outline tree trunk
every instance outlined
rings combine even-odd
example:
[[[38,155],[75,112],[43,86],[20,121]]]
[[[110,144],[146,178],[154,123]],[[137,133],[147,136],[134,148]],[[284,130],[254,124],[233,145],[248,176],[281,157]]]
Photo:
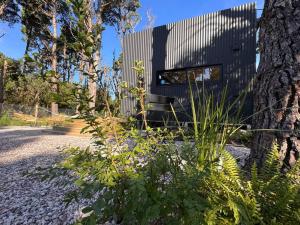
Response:
[[[52,89],[53,93],[58,93],[58,87],[57,68],[57,29],[56,14],[56,10],[55,5],[53,11],[52,15],[52,19],[53,35],[53,42],[51,51],[52,69],[53,72],[51,80],[52,84]],[[52,102],[51,105],[51,112],[52,116],[57,115],[58,113],[58,105],[56,102]]]
[[[39,102],[36,102],[35,107],[35,127],[37,124],[39,110]]]
[[[4,57],[2,72],[1,70],[0,77],[0,115],[1,115],[3,110],[4,96],[4,89],[5,89],[4,85],[4,81],[6,76],[7,68],[7,61]]]
[[[283,171],[292,167],[299,157],[300,145],[300,109],[299,105],[300,97],[300,0],[266,0],[262,17],[260,21],[259,46],[260,54],[260,62],[254,87],[254,99],[255,113],[253,119],[254,136],[253,145],[248,163],[248,167],[256,161],[257,167],[261,167],[265,161],[266,155],[272,148],[272,143],[278,143]]]
[[[78,93],[75,95],[77,95],[77,99],[79,98],[81,93],[82,93],[83,83],[83,81],[84,77],[83,72],[85,68],[85,62],[82,60],[80,60],[79,65],[79,84],[80,88],[78,89]],[[80,110],[79,112],[80,105],[79,103],[76,107],[76,115],[80,115]]]
[[[95,42],[96,42],[97,49],[96,49],[94,54],[93,55],[93,59],[89,61],[89,66],[88,70],[89,74],[88,87],[89,91],[89,95],[91,99],[89,103],[89,107],[90,109],[94,108],[91,110],[92,114],[95,114],[95,108],[97,89],[97,76],[99,68],[100,62],[100,58],[101,38],[101,32],[100,31],[96,38]],[[90,9],[89,16],[87,20],[88,26],[88,32],[92,34],[93,30],[92,11],[93,5],[92,1],[89,1]],[[101,11],[97,17],[96,25],[102,27]],[[101,3],[102,2],[98,3],[101,4]]]
[[[67,80],[69,79],[67,75],[68,75],[68,67],[67,52],[67,47],[66,40],[64,41],[63,52],[63,82],[69,81]]]

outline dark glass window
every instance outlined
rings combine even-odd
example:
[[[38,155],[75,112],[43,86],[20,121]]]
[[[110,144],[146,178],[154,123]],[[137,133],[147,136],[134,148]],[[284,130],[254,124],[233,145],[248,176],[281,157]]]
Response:
[[[180,70],[176,71],[165,71],[159,72],[158,77],[158,84],[164,86],[162,85],[178,84],[182,84],[186,83],[186,71],[184,70]]]
[[[191,68],[189,68],[178,70],[160,71],[158,74],[158,85],[162,86],[166,85],[179,84],[186,84],[188,83],[188,79],[192,82],[201,82],[207,80],[216,81],[220,79],[221,77],[221,65],[217,65],[215,66],[206,66]]]

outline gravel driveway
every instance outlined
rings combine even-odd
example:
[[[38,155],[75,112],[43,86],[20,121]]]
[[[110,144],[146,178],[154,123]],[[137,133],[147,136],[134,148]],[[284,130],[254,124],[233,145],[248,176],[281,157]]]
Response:
[[[74,187],[71,183],[65,186],[64,183],[68,181],[68,177],[57,177],[50,181],[46,180],[42,181],[40,176],[28,176],[28,174],[36,173],[38,168],[46,168],[54,164],[61,156],[61,149],[69,145],[74,146],[86,147],[91,143],[89,138],[61,135],[57,135],[48,132],[44,129],[32,128],[0,128],[0,225],[31,224],[41,224],[50,225],[71,224],[79,215],[79,210],[80,206],[76,203],[70,204],[66,209],[63,199],[66,192]]]
[[[65,193],[75,188],[68,176],[60,176],[50,180],[42,180],[41,176],[31,175],[38,174],[41,168],[48,168],[56,162],[62,157],[61,151],[64,147],[73,146],[88,147],[91,143],[90,138],[61,135],[57,135],[48,132],[44,129],[30,128],[16,128],[0,129],[0,225],[22,225],[24,224],[37,225],[43,224],[48,225],[57,225],[73,223],[80,215],[80,210],[83,206],[83,200],[81,204],[75,203],[71,203],[67,208],[63,201]],[[246,158],[249,154],[249,149],[242,147],[235,147],[228,144],[227,149],[238,161],[240,165],[244,164]]]

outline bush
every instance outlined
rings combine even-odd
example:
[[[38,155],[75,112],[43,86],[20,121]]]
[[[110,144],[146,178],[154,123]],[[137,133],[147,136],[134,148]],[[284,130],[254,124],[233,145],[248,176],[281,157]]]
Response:
[[[82,197],[92,199],[98,196],[94,202],[83,210],[88,216],[79,223],[86,224],[102,223],[113,219],[123,224],[222,224],[295,224],[300,221],[299,184],[295,183],[298,179],[296,168],[283,176],[280,172],[280,166],[278,162],[278,152],[275,146],[262,172],[258,175],[255,166],[252,171],[252,179],[247,179],[237,165],[234,158],[224,150],[223,142],[228,134],[225,127],[221,135],[211,126],[206,126],[201,130],[201,135],[192,142],[187,139],[181,143],[175,142],[176,132],[171,132],[166,129],[148,129],[145,136],[133,128],[113,143],[104,140],[96,150],[74,148],[69,150],[69,157],[63,162],[63,166],[76,172],[79,177],[76,183],[80,189],[78,194]],[[216,140],[211,139],[218,137]]]
[[[285,174],[281,175],[277,149],[275,145],[262,171],[258,173],[254,165],[249,179],[238,166],[236,161],[225,149],[225,145],[233,134],[239,129],[229,125],[229,113],[233,108],[224,109],[225,95],[224,93],[219,104],[213,104],[213,97],[209,97],[196,109],[192,94],[193,130],[187,132],[180,127],[175,131],[146,126],[146,130],[142,132],[133,126],[128,130],[121,132],[115,133],[114,137],[109,139],[104,136],[96,119],[87,110],[84,114],[93,134],[97,137],[97,148],[93,150],[87,149],[72,148],[67,151],[69,155],[61,165],[65,168],[74,171],[78,178],[75,182],[80,191],[71,193],[67,196],[68,202],[81,197],[91,199],[91,204],[82,210],[86,215],[77,224],[99,224],[114,220],[116,223],[127,225],[152,225],[235,224],[299,224],[300,222],[299,166]],[[183,141],[177,142],[179,136]]]

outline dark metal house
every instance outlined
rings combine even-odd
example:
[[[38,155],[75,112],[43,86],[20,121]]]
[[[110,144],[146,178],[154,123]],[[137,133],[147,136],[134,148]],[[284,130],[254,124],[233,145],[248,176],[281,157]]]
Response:
[[[125,36],[123,44],[124,50],[124,56],[123,79],[130,85],[136,85],[136,77],[135,73],[132,69],[135,60],[139,60],[143,61],[145,68],[145,87],[148,93],[165,96],[174,97],[183,102],[187,101],[188,97],[188,77],[194,83],[200,84],[199,87],[212,91],[216,94],[222,90],[227,84],[228,90],[228,100],[234,99],[243,90],[250,84],[256,72],[256,8],[255,3],[249,3],[244,5],[173,23],[161,26],[135,33]],[[121,111],[125,115],[136,114],[136,101],[130,97],[122,101]],[[249,92],[244,108],[244,113],[248,115],[252,113],[252,107],[251,84]]]

